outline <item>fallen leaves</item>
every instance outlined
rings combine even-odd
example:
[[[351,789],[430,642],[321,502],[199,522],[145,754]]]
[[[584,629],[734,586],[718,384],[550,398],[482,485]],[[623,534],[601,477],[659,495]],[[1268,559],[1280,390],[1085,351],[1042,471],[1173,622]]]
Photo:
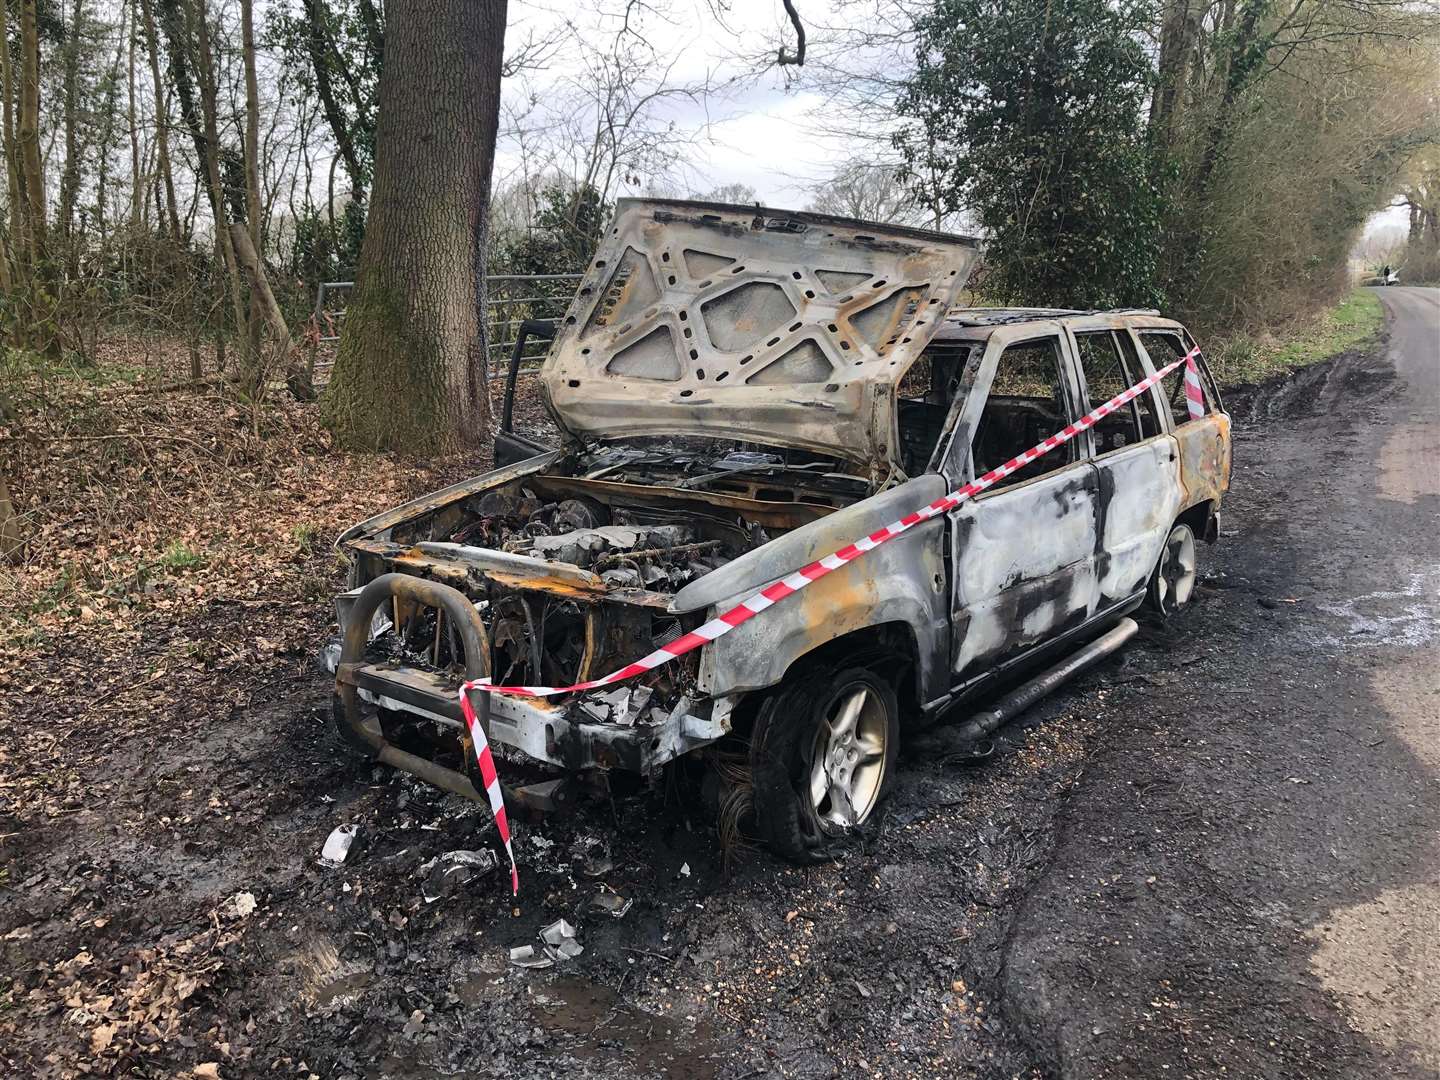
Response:
[[[207,817],[242,818],[248,811],[244,784],[228,777],[222,753],[194,777],[147,773],[157,748],[181,738],[202,742],[253,703],[319,684],[310,658],[331,627],[333,594],[343,588],[346,568],[330,547],[334,536],[359,519],[484,469],[484,453],[426,461],[336,451],[319,423],[318,408],[273,395],[255,415],[206,383],[163,392],[143,392],[101,368],[7,382],[18,418],[0,424],[6,474],[25,534],[24,563],[0,567],[0,632],[7,642],[0,663],[0,837],[24,837],[36,851],[55,850],[69,833],[143,835],[147,843],[198,849],[196,823]],[[45,908],[31,925],[8,928],[3,941],[24,944],[26,974],[0,990],[0,1044],[26,1049],[50,1076],[137,1074],[208,1078],[247,1074],[248,1029],[228,1043],[218,1002],[228,988],[235,942],[260,925],[272,901],[264,890],[234,892],[213,909],[180,910],[161,927],[134,926],[92,865],[74,875],[28,857],[21,839],[5,887],[28,891],[44,880]],[[116,791],[139,781],[143,796],[118,799]],[[142,368],[144,362],[113,352],[106,359]],[[54,940],[61,924],[80,933]],[[153,369],[158,385],[177,374]]]

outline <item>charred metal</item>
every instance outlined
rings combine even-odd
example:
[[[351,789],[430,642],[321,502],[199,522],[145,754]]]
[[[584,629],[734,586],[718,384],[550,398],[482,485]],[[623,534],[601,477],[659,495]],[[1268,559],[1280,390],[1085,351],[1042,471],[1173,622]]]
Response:
[[[498,469],[368,519],[339,538],[353,564],[352,589],[336,600],[342,636],[326,652],[337,682],[337,719],[357,746],[452,790],[475,795],[470,748],[455,696],[460,681],[484,677],[506,686],[561,687],[599,678],[665,645],[757,590],[935,500],[1053,433],[1189,349],[1185,328],[1152,312],[950,309],[977,255],[969,239],[806,214],[660,201],[626,200],[555,336],[541,376],[546,404],[563,437],[558,448],[538,447],[505,428],[496,440]],[[810,794],[756,791],[756,799],[801,799],[797,818],[820,836],[860,824],[882,793],[899,718],[925,718],[1000,688],[1110,632],[1147,597],[1162,610],[1183,602],[1193,581],[1194,538],[1210,539],[1229,476],[1229,421],[1206,374],[1207,415],[1188,418],[1160,386],[985,493],[821,577],[799,594],[675,661],[605,690],[548,697],[477,694],[487,738],[502,752],[569,770],[652,772],[733,732],[790,747],[789,775],[810,774]],[[797,742],[772,733],[786,723],[816,731]],[[768,836],[787,855],[814,840]]]

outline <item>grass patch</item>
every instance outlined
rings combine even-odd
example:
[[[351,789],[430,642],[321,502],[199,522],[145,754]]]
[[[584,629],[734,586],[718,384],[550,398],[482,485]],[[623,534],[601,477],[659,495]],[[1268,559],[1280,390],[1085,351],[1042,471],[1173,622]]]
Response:
[[[203,565],[206,558],[178,541],[170,544],[165,550],[161,557],[159,565],[170,571],[184,571]]]
[[[1375,293],[1368,289],[1356,288],[1342,301],[1310,322],[1298,325],[1284,335],[1259,337],[1243,334],[1222,341],[1208,358],[1212,373],[1222,388],[1257,383],[1327,359],[1341,352],[1374,340],[1382,330],[1384,322],[1383,310]]]

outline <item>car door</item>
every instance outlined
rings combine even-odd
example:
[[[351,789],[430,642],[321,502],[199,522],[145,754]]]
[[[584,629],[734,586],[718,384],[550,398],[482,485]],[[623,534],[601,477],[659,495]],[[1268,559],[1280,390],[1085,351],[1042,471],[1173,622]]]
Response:
[[[1092,426],[1093,462],[1097,475],[1100,543],[1094,555],[1099,611],[1116,606],[1143,590],[1181,506],[1177,443],[1164,430],[1156,395],[1148,391]],[[1147,373],[1126,330],[1110,328],[1069,328],[1087,398],[1086,411],[1094,409],[1144,378]]]
[[[1184,395],[1182,378],[1179,374],[1166,380],[1160,398],[1169,405],[1161,410],[1168,415],[1171,431],[1178,444],[1180,477],[1186,507],[1209,501],[1217,503],[1228,487],[1231,467],[1230,418],[1224,411],[1214,382],[1202,355],[1198,360],[1205,411],[1202,417],[1191,419]],[[1138,339],[1141,352],[1156,369],[1186,355],[1194,343],[1176,326],[1146,326],[1142,324],[1133,328],[1132,337]]]
[[[1057,448],[949,513],[952,566],[952,672],[957,684],[973,678],[1065,630],[1083,623],[1093,612],[1096,600],[1094,562],[1098,532],[1095,470],[1083,454],[1084,436]],[[1080,391],[1067,341],[1057,323],[1033,323],[996,329],[989,338],[973,391],[967,397],[947,458],[947,478],[959,485],[1013,457],[1079,418]]]

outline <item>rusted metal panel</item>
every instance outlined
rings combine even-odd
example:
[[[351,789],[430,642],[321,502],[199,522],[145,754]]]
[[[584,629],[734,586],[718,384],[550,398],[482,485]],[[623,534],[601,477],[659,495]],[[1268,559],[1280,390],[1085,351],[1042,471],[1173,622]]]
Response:
[[[1217,507],[1224,492],[1228,490],[1231,467],[1230,417],[1223,413],[1212,413],[1202,418],[1180,425],[1174,434],[1179,446],[1180,483],[1183,490],[1185,507],[1212,501]]]
[[[703,203],[629,199],[618,202],[616,219],[561,326],[541,375],[548,400],[561,426],[578,439],[670,434],[706,434],[840,455],[878,477],[886,471],[893,448],[894,380],[922,350],[958,293],[979,254],[973,239],[818,215]]]

